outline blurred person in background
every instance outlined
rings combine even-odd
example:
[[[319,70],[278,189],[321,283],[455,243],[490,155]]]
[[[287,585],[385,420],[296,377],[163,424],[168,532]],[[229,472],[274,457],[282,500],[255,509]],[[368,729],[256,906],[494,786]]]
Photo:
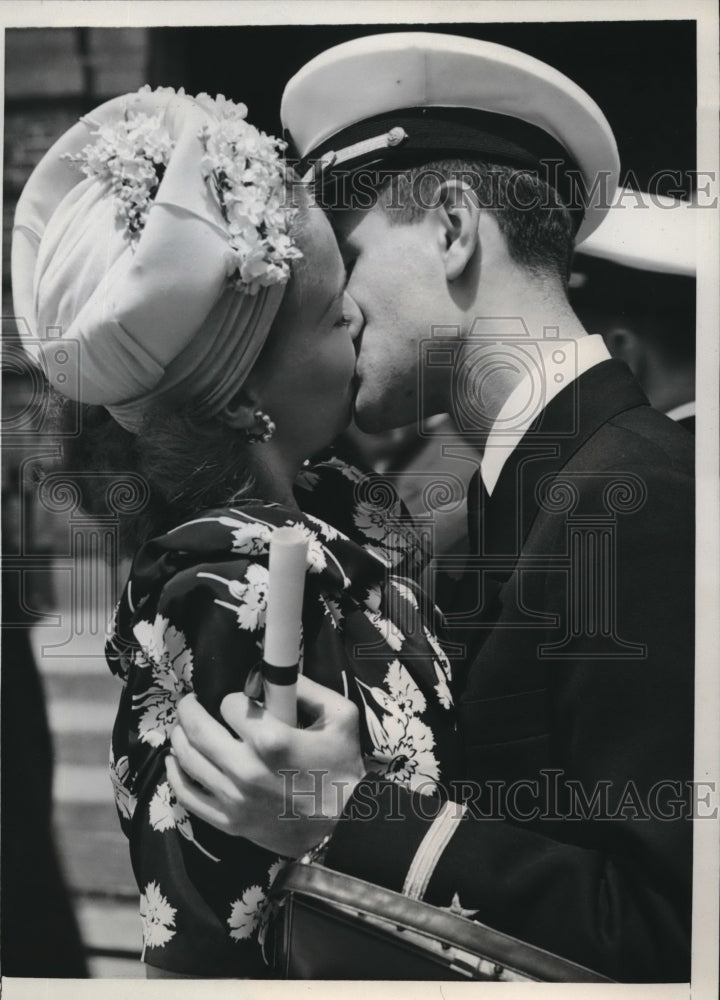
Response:
[[[651,405],[695,433],[695,207],[690,202],[622,189],[602,225],[577,248],[570,283],[570,301],[588,329],[601,333],[612,355],[626,362],[647,395]]]
[[[36,618],[28,608],[51,605],[51,594],[37,594],[39,579],[46,586],[50,574],[23,574],[22,570],[6,568],[2,581],[2,653],[1,744],[2,819],[0,901],[1,926],[0,957],[3,976],[82,979],[87,973],[79,930],[59,861],[52,825],[53,746],[45,705],[43,687],[30,642],[30,629]],[[23,476],[24,450],[6,445],[2,451],[2,556],[43,552],[43,541],[34,522],[34,492]],[[34,388],[31,380],[4,370],[3,375],[3,422],[28,409]]]

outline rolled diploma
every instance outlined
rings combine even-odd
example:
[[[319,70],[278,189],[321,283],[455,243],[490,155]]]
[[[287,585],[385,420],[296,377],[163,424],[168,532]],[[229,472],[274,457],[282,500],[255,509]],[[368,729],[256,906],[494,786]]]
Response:
[[[301,621],[308,543],[304,533],[293,527],[279,527],[272,533],[270,541],[269,566],[264,654],[265,663],[276,668],[290,668],[294,671],[298,664],[302,631]],[[293,674],[293,682],[289,684],[274,683],[266,678],[264,682],[266,708],[276,717],[292,726],[297,725],[297,684]]]

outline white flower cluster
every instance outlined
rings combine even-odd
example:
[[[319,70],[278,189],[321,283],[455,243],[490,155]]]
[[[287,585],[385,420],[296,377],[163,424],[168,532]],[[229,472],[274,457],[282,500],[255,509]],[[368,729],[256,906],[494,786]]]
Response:
[[[147,215],[173,150],[174,144],[159,115],[128,109],[122,118],[111,124],[102,124],[96,131],[94,140],[77,155],[66,154],[65,158],[78,164],[86,175],[108,181],[116,202],[116,215],[125,228],[131,242],[135,243],[146,223]]]
[[[211,118],[198,135],[204,151],[201,161],[202,176],[214,190],[228,230],[230,248],[227,259],[227,275],[239,291],[253,295],[262,287],[285,282],[289,278],[291,261],[303,256],[288,233],[297,210],[288,204],[286,194],[286,168],[281,154],[287,146],[282,140],[267,135],[245,121],[248,108],[219,95],[214,98],[201,93],[194,100]],[[122,118],[116,122],[99,126],[92,141],[78,155],[66,154],[64,158],[77,163],[85,174],[108,182],[117,204],[117,215],[133,244],[137,240],[147,221],[147,215],[175,146],[161,115],[137,111],[128,106]],[[157,88],[155,93],[177,93],[171,88]],[[146,85],[139,92],[151,92]],[[186,96],[181,88],[176,96]]]
[[[205,152],[202,162],[203,175],[215,190],[223,216],[228,226],[231,250],[228,256],[228,274],[239,290],[254,296],[260,288],[287,281],[290,273],[290,262],[303,256],[288,233],[297,210],[289,206],[286,195],[286,173],[282,155],[286,145],[283,141],[263,133],[246,121],[247,109],[244,105],[236,105],[220,96],[214,100],[203,94],[196,99],[207,109],[214,108],[215,120],[203,128],[200,136]]]

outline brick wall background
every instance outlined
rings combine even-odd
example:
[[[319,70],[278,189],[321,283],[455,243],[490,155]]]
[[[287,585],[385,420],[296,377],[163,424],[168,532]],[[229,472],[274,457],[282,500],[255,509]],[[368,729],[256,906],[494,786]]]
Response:
[[[52,143],[84,112],[116,94],[136,89],[146,82],[148,69],[149,33],[146,29],[114,29],[76,28],[72,29],[10,29],[6,31],[3,235],[3,316],[11,315],[9,276],[9,234],[17,199],[32,169]]]

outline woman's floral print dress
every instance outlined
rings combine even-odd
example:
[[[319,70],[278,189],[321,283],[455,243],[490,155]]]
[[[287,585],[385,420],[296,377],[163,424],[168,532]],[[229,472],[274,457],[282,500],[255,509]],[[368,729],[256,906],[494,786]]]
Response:
[[[368,768],[427,795],[441,794],[438,784],[452,778],[456,749],[448,659],[423,621],[421,593],[415,582],[422,566],[422,553],[404,508],[371,478],[333,459],[302,472],[296,492],[303,516],[290,508],[254,501],[204,513],[142,546],[118,607],[106,654],[111,669],[124,683],[112,738],[110,768],[121,825],[130,842],[131,860],[139,888],[145,961],[170,971],[207,976],[265,977],[268,973],[262,948],[267,922],[266,892],[285,860],[241,838],[227,836],[188,814],[175,799],[166,780],[164,762],[179,700],[191,690],[216,718],[224,695],[241,689],[249,671],[261,659],[267,586],[269,537],[276,526],[297,524],[310,539],[303,616],[303,673],[352,699],[360,709],[362,746]]]

